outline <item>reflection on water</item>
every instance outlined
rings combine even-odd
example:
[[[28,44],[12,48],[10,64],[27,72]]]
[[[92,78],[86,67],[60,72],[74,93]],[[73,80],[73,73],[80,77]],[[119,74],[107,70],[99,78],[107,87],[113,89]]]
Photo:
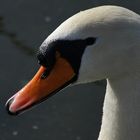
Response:
[[[11,42],[12,44],[13,42],[14,46],[21,50],[23,52],[27,54],[32,56],[33,55],[35,54],[35,50],[27,46],[20,40],[18,38],[16,34],[12,32],[10,32],[5,28],[4,23],[4,19],[1,15],[0,18],[0,34],[3,35],[8,38]]]

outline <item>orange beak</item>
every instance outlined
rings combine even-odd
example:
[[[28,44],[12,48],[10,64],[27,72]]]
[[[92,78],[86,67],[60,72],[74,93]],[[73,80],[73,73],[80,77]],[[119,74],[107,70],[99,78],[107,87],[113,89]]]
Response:
[[[18,114],[23,111],[44,100],[61,89],[63,88],[70,83],[75,76],[74,70],[73,69],[69,63],[64,58],[60,57],[58,57],[54,66],[49,75],[44,79],[41,78],[41,76],[46,70],[46,68],[42,66],[41,66],[39,70],[30,82],[26,85],[12,97],[8,100],[6,106],[9,113],[10,114],[14,115]]]

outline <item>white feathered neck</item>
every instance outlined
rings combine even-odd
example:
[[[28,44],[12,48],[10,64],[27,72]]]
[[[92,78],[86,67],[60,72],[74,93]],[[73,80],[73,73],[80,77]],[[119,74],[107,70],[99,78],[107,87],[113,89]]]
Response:
[[[139,140],[140,138],[140,90],[140,74],[132,73],[132,75],[126,75],[119,77],[115,79],[108,79],[107,82],[107,87],[104,104],[103,111],[103,117],[99,140],[126,140],[124,139],[131,140]]]

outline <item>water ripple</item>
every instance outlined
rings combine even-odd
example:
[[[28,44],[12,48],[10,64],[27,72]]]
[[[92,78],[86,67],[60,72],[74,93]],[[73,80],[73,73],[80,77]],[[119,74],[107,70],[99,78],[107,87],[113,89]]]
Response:
[[[21,50],[23,52],[27,54],[28,55],[33,56],[35,54],[35,50],[26,45],[20,40],[18,38],[16,34],[7,30],[8,29],[5,29],[4,23],[4,19],[1,15],[0,17],[0,34],[3,35],[9,39],[12,44],[14,44],[14,46]]]

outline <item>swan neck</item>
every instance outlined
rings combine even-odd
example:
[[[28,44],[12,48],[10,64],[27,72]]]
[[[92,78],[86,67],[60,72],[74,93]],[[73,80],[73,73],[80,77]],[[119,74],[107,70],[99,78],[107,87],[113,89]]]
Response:
[[[140,92],[139,94],[140,88],[140,76],[138,75],[130,75],[128,76],[123,76],[123,78],[119,79],[119,77],[115,79],[108,79],[107,82],[107,86],[104,104],[103,111],[103,116],[101,129],[100,133],[99,138],[98,140],[125,140],[123,139],[132,140],[139,140],[140,136],[140,131],[139,133],[140,127]]]

